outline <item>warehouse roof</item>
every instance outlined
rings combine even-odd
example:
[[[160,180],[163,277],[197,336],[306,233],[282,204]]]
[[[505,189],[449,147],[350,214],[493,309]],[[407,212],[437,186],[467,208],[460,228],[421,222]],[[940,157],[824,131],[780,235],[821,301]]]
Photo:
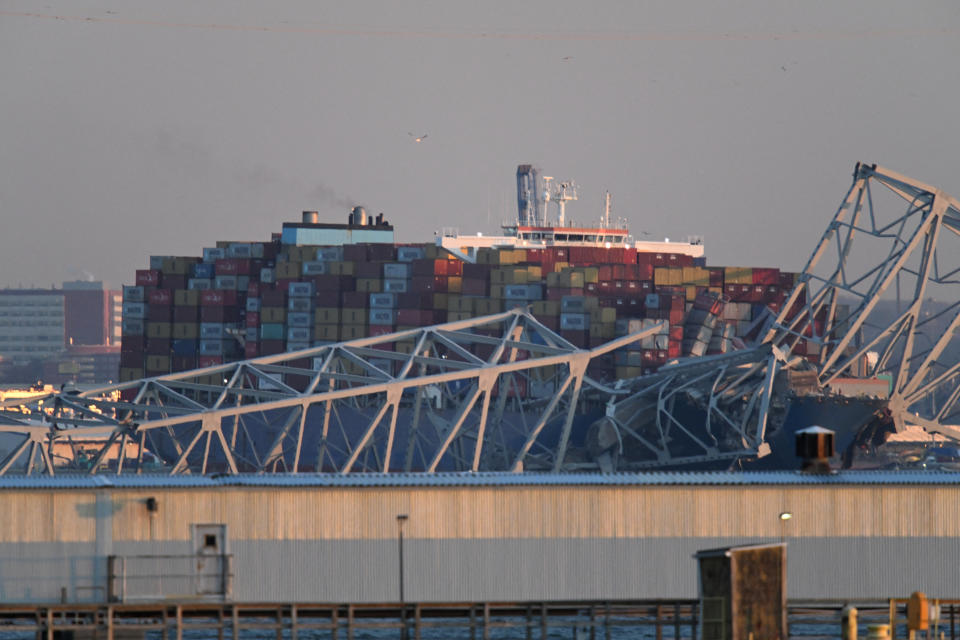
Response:
[[[321,474],[159,475],[94,475],[20,476],[10,475],[0,477],[0,490],[35,489],[99,489],[257,487],[392,487],[553,486],[581,487],[586,486],[689,486],[810,485],[945,485],[960,484],[960,472],[937,470],[886,471],[848,470],[825,475],[805,474],[795,471],[764,471],[742,472],[707,471],[680,471],[601,474],[553,473],[391,473]]]

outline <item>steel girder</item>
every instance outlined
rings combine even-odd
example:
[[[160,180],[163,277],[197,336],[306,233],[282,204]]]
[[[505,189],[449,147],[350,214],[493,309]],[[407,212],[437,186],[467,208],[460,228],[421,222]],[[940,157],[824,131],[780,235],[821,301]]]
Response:
[[[581,350],[536,320],[527,310],[517,309],[504,313],[118,384],[80,393],[55,393],[28,401],[14,400],[0,404],[0,438],[11,438],[0,473],[114,472],[217,473],[300,471],[364,472],[466,470],[564,469],[582,387],[611,391],[586,375],[589,360],[660,331],[660,325],[589,350]]]
[[[876,165],[857,164],[853,184],[811,256],[797,284],[780,311],[762,337],[762,341],[792,351],[806,350],[816,367],[819,383],[825,387],[843,377],[868,378],[885,375],[892,381],[888,409],[898,432],[913,424],[958,440],[960,433],[956,426],[960,388],[960,347],[954,335],[960,321],[960,251],[960,202],[942,191]],[[889,307],[895,301],[896,313],[882,314],[884,299]]]
[[[771,451],[767,439],[792,400],[792,391],[774,386],[791,371],[811,371],[824,394],[843,378],[873,378],[886,373],[893,383],[887,408],[898,430],[912,424],[960,440],[960,429],[949,425],[956,421],[960,394],[960,348],[953,336],[960,322],[960,251],[955,239],[960,233],[960,203],[941,191],[877,166],[857,165],[851,187],[780,311],[757,319],[749,335],[754,338],[743,351],[695,360],[677,360],[654,374],[622,383],[627,395],[611,400],[606,417],[591,427],[587,445],[598,465],[607,470],[717,463],[742,457],[763,457]],[[894,320],[884,320],[878,312],[894,288],[899,309]],[[877,186],[890,193],[886,201],[877,196]]]

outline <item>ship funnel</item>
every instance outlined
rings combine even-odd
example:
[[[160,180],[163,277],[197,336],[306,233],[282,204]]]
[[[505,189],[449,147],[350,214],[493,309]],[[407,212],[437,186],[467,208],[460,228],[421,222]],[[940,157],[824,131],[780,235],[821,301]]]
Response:
[[[318,211],[303,211],[302,216],[302,222],[310,224],[318,224]]]
[[[353,224],[362,226],[368,224],[367,217],[364,207],[357,206],[353,208],[352,216]]]
[[[812,426],[796,432],[796,455],[802,459],[801,471],[805,473],[818,474],[828,474],[832,472],[830,465],[829,458],[833,457],[835,452],[834,445],[834,432],[819,426]]]

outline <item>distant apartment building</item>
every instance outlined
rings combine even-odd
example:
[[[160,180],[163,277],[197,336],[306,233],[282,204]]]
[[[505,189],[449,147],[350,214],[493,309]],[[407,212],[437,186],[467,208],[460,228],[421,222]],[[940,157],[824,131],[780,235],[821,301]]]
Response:
[[[120,291],[106,289],[102,282],[63,282],[62,288],[40,289],[0,289],[0,381],[6,384],[20,384],[34,382],[40,379],[55,384],[70,381],[84,383],[105,382],[114,378],[115,374],[103,377],[114,361],[119,362],[122,298]]]

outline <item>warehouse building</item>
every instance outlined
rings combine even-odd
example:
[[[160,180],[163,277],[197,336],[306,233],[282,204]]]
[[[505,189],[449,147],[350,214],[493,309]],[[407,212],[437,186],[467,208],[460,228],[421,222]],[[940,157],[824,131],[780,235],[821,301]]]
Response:
[[[735,544],[785,541],[788,545],[788,594],[791,599],[867,599],[903,596],[919,589],[934,597],[956,597],[960,559],[960,487],[953,472],[847,472],[812,476],[795,472],[554,475],[523,474],[170,476],[3,477],[0,481],[0,497],[6,513],[0,521],[0,598],[7,603],[114,601],[130,602],[174,598],[243,602],[399,602],[425,602],[595,600],[697,597],[695,551]]]

